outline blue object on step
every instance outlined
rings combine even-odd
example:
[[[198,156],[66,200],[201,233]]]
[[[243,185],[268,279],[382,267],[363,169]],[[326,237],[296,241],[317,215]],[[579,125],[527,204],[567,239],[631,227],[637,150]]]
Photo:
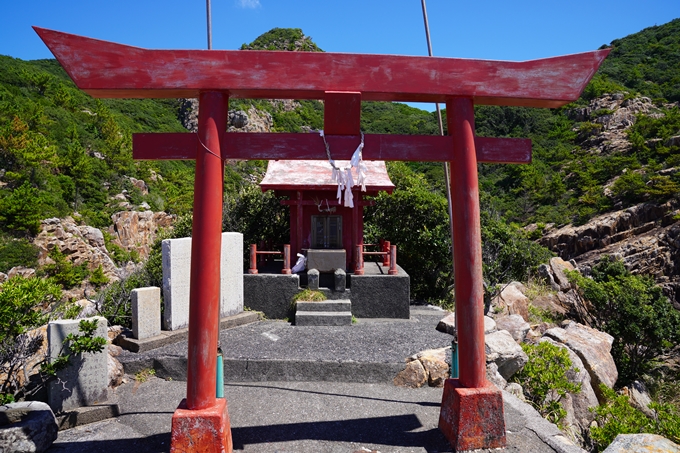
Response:
[[[453,378],[458,378],[459,373],[458,362],[458,354],[457,343],[454,339],[452,342],[451,348],[452,352],[451,359],[451,366],[450,377]]]
[[[224,398],[224,373],[223,356],[221,348],[218,347],[217,358],[217,364],[216,362],[217,367],[216,374],[216,398]]]

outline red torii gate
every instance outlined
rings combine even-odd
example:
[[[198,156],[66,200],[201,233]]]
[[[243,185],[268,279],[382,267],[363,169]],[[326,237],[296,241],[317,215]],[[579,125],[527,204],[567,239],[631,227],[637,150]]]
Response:
[[[79,88],[97,98],[199,98],[198,133],[134,134],[132,155],[137,159],[196,159],[190,302],[187,396],[173,416],[171,451],[233,451],[226,401],[215,397],[215,372],[219,311],[219,278],[224,159],[326,159],[324,144],[316,134],[250,134],[226,132],[229,98],[324,99],[324,128],[334,159],[348,159],[359,142],[361,100],[446,103],[449,136],[366,135],[363,155],[366,160],[450,161],[452,170],[453,236],[455,255],[455,290],[459,348],[460,378],[446,381],[439,425],[456,450],[501,447],[505,445],[502,393],[486,380],[483,317],[483,297],[477,163],[529,163],[531,159],[531,140],[474,137],[474,104],[557,108],[577,99],[610,50],[605,50],[523,62],[513,62],[382,55],[261,51],[255,52],[203,50],[149,50],[33,27]]]

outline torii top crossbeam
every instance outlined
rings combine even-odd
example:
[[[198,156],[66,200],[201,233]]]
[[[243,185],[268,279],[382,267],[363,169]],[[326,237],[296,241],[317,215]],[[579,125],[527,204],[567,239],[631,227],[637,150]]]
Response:
[[[196,159],[191,265],[186,404],[180,406],[173,416],[171,451],[232,451],[226,402],[215,399],[215,369],[218,332],[223,174],[223,159],[326,159],[323,143],[316,134],[247,134],[226,132],[229,98],[283,98],[324,100],[324,132],[336,159],[348,159],[359,140],[361,101],[446,102],[448,137],[366,135],[364,154],[365,160],[415,160],[450,161],[452,174],[451,200],[454,206],[452,234],[455,265],[455,292],[460,378],[446,380],[439,426],[457,451],[505,446],[505,433],[502,394],[486,380],[483,311],[483,288],[477,162],[528,163],[531,155],[529,140],[477,138],[474,132],[474,104],[555,108],[576,100],[610,50],[605,50],[524,62],[512,62],[405,56],[255,51],[184,50],[146,50],[35,27],[34,28],[79,88],[95,97],[141,98],[199,97],[198,134],[138,134],[133,145],[133,157],[145,159]]]
[[[266,98],[323,99],[325,91],[361,92],[363,101],[444,102],[451,96],[471,97],[478,104],[555,108],[576,100],[608,53],[608,49],[565,56],[520,62],[428,57],[310,52],[202,50],[149,50],[33,27],[80,89],[95,97],[123,98],[196,97],[201,90],[228,90],[231,98]]]

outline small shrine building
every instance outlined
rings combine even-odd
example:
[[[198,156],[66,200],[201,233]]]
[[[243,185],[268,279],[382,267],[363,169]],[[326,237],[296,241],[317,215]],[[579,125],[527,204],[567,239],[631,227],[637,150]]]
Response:
[[[290,206],[290,236],[291,254],[302,253],[312,249],[328,249],[345,250],[346,269],[353,270],[356,259],[356,246],[363,243],[363,220],[364,206],[372,205],[373,201],[365,200],[363,196],[376,196],[381,190],[391,194],[395,187],[388,175],[384,161],[365,161],[365,192],[357,184],[351,189],[353,207],[345,206],[345,193],[338,193],[338,183],[332,179],[332,167],[328,161],[318,160],[273,160],[269,162],[266,174],[260,185],[262,191],[273,190],[277,196],[288,196],[281,203]],[[336,167],[349,168],[349,161],[336,161]],[[357,180],[356,168],[352,168],[353,179]]]

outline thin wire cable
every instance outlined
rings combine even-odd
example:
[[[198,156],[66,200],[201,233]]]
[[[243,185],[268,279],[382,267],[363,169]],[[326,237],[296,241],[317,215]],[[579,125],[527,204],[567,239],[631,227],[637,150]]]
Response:
[[[211,13],[211,0],[206,0],[207,23],[207,39],[208,49],[211,50],[212,48],[212,34]]]
[[[444,170],[446,194],[448,203],[448,212],[451,232],[453,231],[452,226],[453,226],[452,205],[450,185],[450,174],[451,174],[449,162],[443,162]],[[421,0],[425,30],[429,56],[432,57],[433,55],[426,5],[425,0]],[[436,108],[440,133],[441,136],[444,136],[443,122],[439,103],[436,103]],[[453,237],[451,237],[452,265],[452,269],[455,273],[455,256],[453,246]]]

